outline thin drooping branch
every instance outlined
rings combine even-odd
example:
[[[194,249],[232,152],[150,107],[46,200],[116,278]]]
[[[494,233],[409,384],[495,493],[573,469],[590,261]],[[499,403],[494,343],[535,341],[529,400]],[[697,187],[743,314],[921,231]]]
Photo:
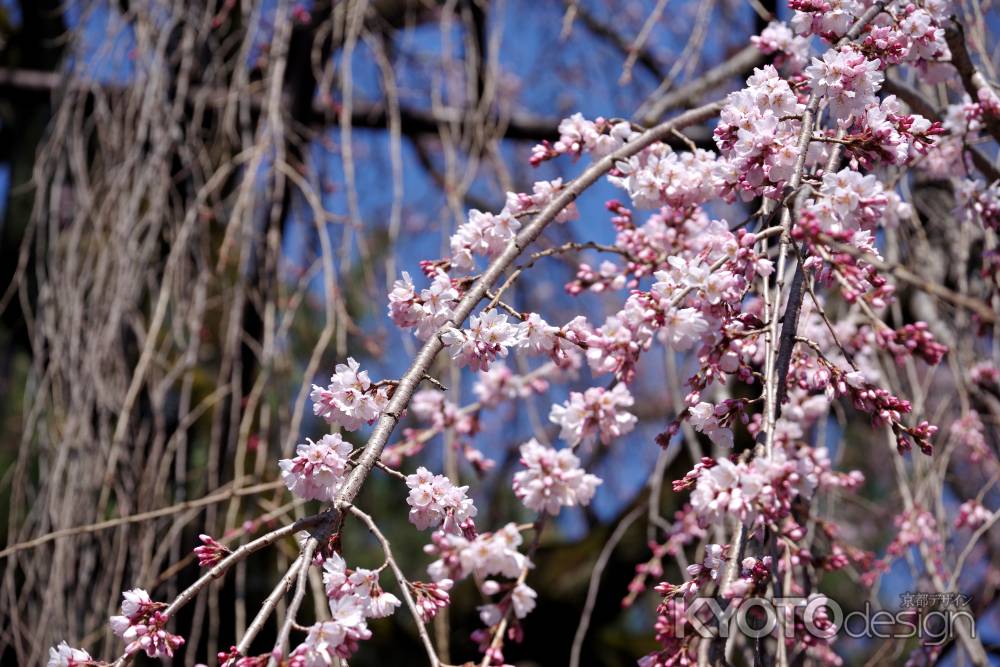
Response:
[[[651,125],[659,121],[666,113],[681,106],[698,103],[702,97],[730,79],[741,75],[764,63],[767,58],[755,45],[748,45],[722,63],[710,69],[693,81],[656,99],[647,110],[640,109],[637,115],[643,125]]]
[[[646,510],[645,506],[639,504],[622,518],[603,547],[594,565],[589,582],[587,596],[572,643],[569,663],[570,667],[577,667],[580,663],[581,650],[588,630],[599,590],[601,577],[609,561],[614,550],[621,541],[630,527]]]
[[[383,550],[386,560],[393,572],[399,585],[401,593],[413,618],[417,628],[419,636],[427,654],[429,662],[432,667],[438,667],[440,662],[415,602],[409,589],[408,581],[399,566],[392,553],[389,541],[378,528],[372,517],[352,504],[349,511],[364,522],[366,526],[379,542]]]
[[[281,488],[285,484],[279,480],[236,489],[225,489],[201,498],[176,504],[168,507],[126,516],[92,524],[64,529],[43,535],[37,538],[9,546],[0,551],[0,560],[16,552],[34,548],[57,539],[104,530],[128,524],[141,522],[186,511],[229,500],[234,497],[252,495]]]

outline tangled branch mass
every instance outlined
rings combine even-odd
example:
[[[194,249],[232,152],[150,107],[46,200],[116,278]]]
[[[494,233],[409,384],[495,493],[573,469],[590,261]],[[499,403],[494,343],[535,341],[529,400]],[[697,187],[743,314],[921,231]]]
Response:
[[[2,336],[10,350],[3,491],[9,509],[0,610],[0,655],[11,664],[124,665],[149,659],[236,667],[392,664],[469,665],[697,665],[992,664],[999,659],[1000,446],[1000,116],[992,3],[927,0],[658,1],[654,3],[317,2],[70,2],[63,11],[22,3],[1,49],[14,129],[41,113],[46,125],[7,152],[6,257]],[[844,615],[874,606],[893,621],[853,627]],[[522,48],[549,63],[524,70]],[[58,47],[28,39],[64,31]]]

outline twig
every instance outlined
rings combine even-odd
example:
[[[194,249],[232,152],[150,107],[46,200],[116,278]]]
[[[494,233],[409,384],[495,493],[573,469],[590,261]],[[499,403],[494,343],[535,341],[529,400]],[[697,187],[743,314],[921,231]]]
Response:
[[[403,574],[392,554],[390,544],[384,534],[379,530],[372,517],[352,504],[349,509],[356,516],[363,521],[370,531],[381,544],[386,560],[393,572],[399,585],[401,592],[414,620],[419,635],[426,651],[430,664],[434,667],[441,665],[422,619],[410,592],[407,580]]]

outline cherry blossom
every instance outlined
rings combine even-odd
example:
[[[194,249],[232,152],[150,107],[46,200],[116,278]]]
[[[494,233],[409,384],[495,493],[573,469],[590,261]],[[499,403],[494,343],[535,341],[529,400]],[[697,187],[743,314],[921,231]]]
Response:
[[[307,443],[298,445],[295,458],[279,460],[282,478],[287,486],[295,495],[307,500],[332,501],[341,487],[348,469],[348,456],[353,448],[338,434],[327,434],[318,443],[307,438]]]
[[[693,152],[676,153],[667,144],[656,144],[638,155],[618,163],[616,167],[624,176],[611,181],[626,189],[634,205],[639,208],[655,208],[665,205],[683,207],[701,204],[717,194],[719,182],[716,176],[716,158],[714,153],[700,149]]]
[[[608,444],[614,439],[632,431],[636,422],[636,417],[624,409],[633,405],[634,401],[632,395],[624,384],[619,383],[609,391],[602,387],[593,387],[583,392],[571,392],[567,403],[553,405],[550,412],[550,421],[560,426],[560,437],[572,447],[592,442],[599,437],[602,444]]]
[[[601,481],[597,476],[585,472],[580,466],[580,462],[570,449],[557,450],[543,445],[533,439],[520,446],[521,462],[526,469],[514,474],[513,487],[515,494],[530,509],[556,515],[563,506],[588,505]]]
[[[204,567],[209,567],[213,566],[219,562],[232,551],[207,534],[200,534],[199,539],[203,544],[193,550],[198,559],[199,566]]]
[[[535,608],[536,604],[537,593],[531,588],[523,583],[518,583],[510,593],[514,613],[517,619],[523,619]]]
[[[478,255],[488,257],[493,257],[500,253],[515,236],[522,224],[506,209],[495,215],[472,209],[469,214],[468,222],[462,224],[451,238],[452,263],[457,269],[470,270],[474,267],[473,256]]]
[[[367,371],[360,371],[360,363],[349,357],[346,364],[338,364],[328,386],[324,388],[317,385],[312,386],[311,398],[314,403],[313,412],[330,423],[354,431],[364,423],[372,423],[385,408],[388,402],[388,386],[374,386],[370,380]]]
[[[532,567],[530,560],[517,550],[523,541],[516,524],[510,523],[491,533],[482,533],[471,539],[461,535],[447,533],[440,531],[433,534],[433,543],[425,548],[428,552],[440,557],[428,566],[428,572],[432,579],[438,582],[460,580],[474,574],[477,579],[484,580],[493,575],[499,575],[512,579],[518,578],[524,569]]]
[[[450,597],[449,592],[453,586],[453,580],[446,578],[441,578],[432,583],[418,582],[407,582],[415,599],[421,620],[426,623],[433,619],[439,611],[447,607],[450,603]]]
[[[350,657],[357,649],[358,642],[370,638],[371,634],[365,623],[361,605],[357,599],[351,596],[346,596],[331,602],[331,612],[332,620],[317,623],[310,627],[305,640],[294,649],[289,657],[289,665],[296,667],[313,667],[335,664],[338,659]]]
[[[500,357],[506,357],[510,348],[518,345],[521,339],[518,327],[508,321],[508,316],[492,310],[470,318],[470,327],[467,331],[450,326],[442,336],[442,340],[459,366],[468,366],[475,370],[488,370],[491,362]]]
[[[789,7],[795,10],[790,24],[802,35],[816,34],[837,37],[844,35],[857,16],[861,15],[866,6],[864,0],[789,0]]]
[[[542,377],[528,377],[516,375],[507,365],[502,362],[492,363],[489,370],[480,372],[473,387],[473,391],[481,404],[488,407],[496,407],[502,402],[544,393],[548,389],[549,381]]]
[[[765,54],[778,54],[776,64],[784,68],[791,73],[796,73],[802,70],[809,61],[810,46],[807,38],[795,34],[789,26],[779,21],[772,21],[759,35],[751,38],[752,43]]]
[[[801,123],[798,119],[805,109],[786,80],[781,77],[772,65],[754,70],[753,75],[747,79],[747,88],[728,94],[713,136],[722,154],[728,160],[719,164],[720,176],[724,182],[723,192],[734,192],[746,197],[763,194],[776,197],[783,183],[790,178],[798,155],[798,137]]]
[[[689,422],[695,430],[703,433],[718,445],[731,448],[733,444],[733,433],[731,429],[719,425],[716,413],[716,408],[710,403],[703,401],[689,409]]]
[[[445,476],[432,474],[426,467],[420,467],[415,474],[407,476],[406,483],[410,490],[407,502],[410,507],[409,520],[420,530],[440,526],[444,532],[458,534],[474,532],[472,520],[478,512],[471,499],[467,497],[468,486],[456,486]]]
[[[836,118],[843,121],[852,115],[862,113],[868,105],[875,103],[875,94],[881,86],[884,76],[879,69],[881,64],[877,61],[869,60],[862,54],[849,47],[826,51],[821,59],[813,58],[812,64],[804,70],[814,94],[821,96],[829,102],[831,111]]]
[[[460,296],[447,273],[438,269],[432,273],[430,286],[417,294],[414,284],[408,273],[403,272],[402,278],[396,281],[389,295],[389,316],[399,326],[405,328],[416,328],[416,333],[419,338],[426,339],[452,318]]]
[[[723,546],[718,544],[710,544],[706,546],[705,555],[701,563],[690,564],[687,568],[687,573],[693,577],[704,575],[713,580],[718,579],[720,571],[725,559]]]
[[[970,500],[963,503],[959,508],[958,513],[954,524],[956,529],[965,528],[974,530],[985,524],[992,519],[993,513],[976,500]]]
[[[120,615],[111,617],[110,624],[114,633],[126,641],[126,654],[133,655],[141,651],[151,658],[171,658],[179,647],[184,644],[184,639],[165,630],[167,618],[161,611],[167,607],[162,603],[152,601],[149,595],[145,590],[137,588],[123,593]]]
[[[863,229],[870,230],[879,222],[888,200],[881,185],[874,175],[863,175],[846,167],[838,172],[825,174],[816,198],[809,202],[808,213],[813,216],[823,230],[833,233]]]
[[[93,660],[89,653],[83,650],[70,647],[64,640],[58,646],[49,648],[49,655],[47,667],[83,667],[87,665],[93,664]]]

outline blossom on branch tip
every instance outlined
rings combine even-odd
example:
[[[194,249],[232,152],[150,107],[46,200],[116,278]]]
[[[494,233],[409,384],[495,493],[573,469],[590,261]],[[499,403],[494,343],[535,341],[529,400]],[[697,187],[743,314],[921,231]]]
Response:
[[[95,663],[89,653],[81,649],[77,649],[69,646],[64,640],[58,646],[49,648],[49,654],[47,667],[84,667]]]
[[[143,650],[150,658],[166,658],[173,657],[174,653],[184,642],[183,638],[165,630],[167,618],[161,611],[168,605],[153,601],[145,590],[137,588],[123,593],[120,615],[111,617],[110,622],[113,632],[127,642],[125,652],[131,656]]]
[[[193,550],[201,567],[213,567],[232,551],[207,534],[200,534],[199,539],[203,544]]]
[[[448,275],[443,270],[435,270],[431,276],[431,285],[418,293],[407,271],[402,273],[402,278],[395,281],[393,288],[389,294],[388,314],[396,325],[403,328],[416,328],[416,333],[419,338],[426,339],[452,318],[460,296]]]

